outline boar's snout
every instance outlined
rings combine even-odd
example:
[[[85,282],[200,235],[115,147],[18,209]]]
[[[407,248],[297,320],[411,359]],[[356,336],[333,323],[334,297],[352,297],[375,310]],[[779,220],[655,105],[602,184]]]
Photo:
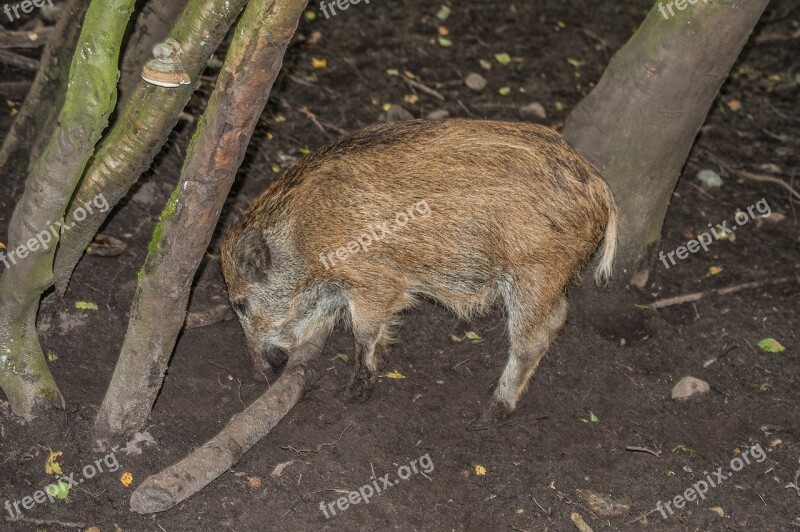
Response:
[[[279,347],[273,344],[266,344],[256,339],[252,338],[250,334],[246,333],[246,344],[248,353],[253,363],[254,377],[258,380],[269,380],[285,363],[288,357],[285,351]]]

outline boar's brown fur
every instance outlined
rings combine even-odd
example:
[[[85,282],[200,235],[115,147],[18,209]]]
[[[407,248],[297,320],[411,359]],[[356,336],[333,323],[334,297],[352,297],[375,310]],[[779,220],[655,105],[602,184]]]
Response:
[[[351,324],[357,351],[351,392],[366,399],[377,380],[378,354],[389,342],[398,315],[422,297],[435,299],[465,318],[482,312],[498,300],[506,310],[511,347],[508,362],[496,389],[490,415],[504,415],[513,411],[533,372],[564,323],[567,311],[565,288],[605,238],[596,274],[599,283],[610,275],[616,245],[617,211],[606,181],[553,130],[532,124],[461,120],[417,121],[373,127],[332,143],[296,162],[260,197],[223,241],[221,260],[231,300],[243,326],[250,352],[260,372],[272,369],[283,361],[273,348],[291,350],[314,336],[329,334],[339,319]],[[386,222],[402,221],[401,212],[410,222],[362,248],[355,244]]]

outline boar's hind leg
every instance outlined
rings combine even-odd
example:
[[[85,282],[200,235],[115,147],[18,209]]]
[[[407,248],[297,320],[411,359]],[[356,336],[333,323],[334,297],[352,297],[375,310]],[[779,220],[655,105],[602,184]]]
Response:
[[[354,327],[355,344],[355,365],[348,391],[351,396],[365,402],[372,393],[378,377],[378,353],[388,342],[389,336],[388,327],[385,323],[377,327],[377,332],[372,332],[376,328],[369,328],[372,330],[365,330]]]
[[[518,297],[519,292],[505,293],[504,298],[508,313],[510,340],[511,347],[508,361],[494,394],[494,403],[483,417],[488,422],[490,418],[505,417],[513,412],[519,399],[527,387],[528,382],[553,341],[558,334],[566,319],[568,305],[566,297],[561,293],[555,296],[555,302],[548,305],[543,305],[540,311],[525,305],[522,301],[541,300],[542,294],[534,299],[529,293],[527,298]]]

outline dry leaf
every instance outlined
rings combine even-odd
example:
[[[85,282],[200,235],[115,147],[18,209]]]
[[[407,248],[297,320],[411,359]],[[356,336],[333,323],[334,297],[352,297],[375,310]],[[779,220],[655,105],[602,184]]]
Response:
[[[323,69],[327,67],[327,60],[325,59],[312,57],[312,67],[316,69]]]
[[[45,472],[48,474],[62,475],[63,473],[61,466],[57,461],[58,457],[62,456],[63,452],[59,451],[55,451],[49,450],[49,455],[47,460],[45,464]]]
[[[384,377],[394,379],[405,379],[406,377],[396,370],[389,372],[382,375],[382,377]]]
[[[742,107],[741,102],[737,99],[732,99],[727,102],[727,105],[731,111],[736,112],[738,112],[741,108]]]
[[[293,460],[281,463],[276,466],[271,473],[270,476],[274,478],[281,476],[286,468],[296,462],[298,460]]]
[[[133,480],[133,476],[131,472],[126,471],[121,475],[120,480],[121,484],[126,487],[128,487],[132,484]]]

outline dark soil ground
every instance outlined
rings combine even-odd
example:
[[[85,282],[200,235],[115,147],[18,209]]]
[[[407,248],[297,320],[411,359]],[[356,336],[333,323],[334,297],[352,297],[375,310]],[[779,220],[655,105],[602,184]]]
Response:
[[[349,403],[343,393],[351,369],[338,353],[352,354],[352,341],[344,330],[336,333],[324,350],[325,372],[305,399],[231,470],[198,494],[166,513],[144,516],[129,511],[129,494],[148,476],[168,466],[215,434],[230,417],[263,392],[265,385],[252,380],[240,326],[232,320],[182,333],[148,430],[157,443],[138,456],[115,451],[119,469],[89,478],[60,502],[38,504],[13,523],[4,508],[0,530],[61,530],[63,525],[95,526],[102,530],[577,530],[569,518],[575,511],[594,529],[800,530],[800,491],[795,486],[800,468],[800,289],[797,283],[770,285],[777,278],[797,275],[800,261],[797,206],[782,187],[742,179],[739,170],[775,175],[791,183],[798,168],[800,52],[796,38],[800,13],[798,2],[773,1],[713,108],[676,190],[665,223],[661,248],[666,252],[763,199],[784,220],[752,221],[738,228],[734,240],[719,241],[668,269],[657,263],[647,287],[627,294],[637,303],[749,282],[767,283],[759,287],[654,311],[639,310],[642,320],[616,319],[616,326],[594,330],[591,317],[576,311],[542,364],[516,414],[507,423],[486,431],[466,431],[467,424],[485,405],[506,360],[507,341],[500,312],[465,324],[430,302],[408,313],[385,368],[403,373],[405,379],[382,378],[369,402]],[[599,78],[612,53],[632,34],[651,2],[460,1],[444,23],[435,18],[440,2],[404,0],[355,5],[329,19],[304,20],[255,137],[223,221],[227,227],[275,177],[274,170],[338,134],[386,120],[385,103],[402,105],[417,118],[442,108],[454,116],[518,120],[520,107],[539,101],[548,113],[543,122],[557,128]],[[6,414],[0,417],[0,504],[26,497],[49,482],[44,467],[48,448],[62,452],[63,471],[74,474],[104,455],[90,452],[90,425],[111,376],[124,335],[135,282],[155,220],[177,179],[188,125],[102,229],[130,246],[117,258],[85,257],[63,302],[49,295],[39,316],[43,346],[59,355],[51,368],[67,400],[67,411],[23,426]],[[427,468],[370,500],[327,517],[319,507],[384,475],[397,480],[398,468],[422,457]],[[227,300],[216,256],[216,239],[196,284],[191,310],[202,310]],[[729,478],[672,515],[655,510],[659,501],[668,502],[719,468]],[[669,398],[672,387],[687,374],[708,381],[712,390],[700,399],[681,404]],[[20,188],[0,181],[0,235],[4,235]],[[695,177],[700,169],[718,170],[725,181],[720,189],[703,190]],[[610,516],[592,503],[595,495],[630,507],[623,515]],[[489,82],[483,92],[473,92],[462,84],[469,72],[480,72]],[[443,101],[404,82],[405,70],[444,96]],[[783,353],[764,353],[756,343],[771,336],[787,347]],[[450,48],[436,43],[439,24],[449,29]],[[9,128],[11,103],[5,96],[0,126]],[[97,303],[98,312],[76,310],[77,300]],[[731,462],[754,445],[749,465]],[[25,79],[28,74],[4,67],[6,79]],[[191,103],[191,114],[200,110],[208,88]],[[472,330],[484,341],[453,341]],[[513,61],[504,67],[493,56],[507,52]],[[119,481],[124,471],[134,476],[129,488]],[[312,58],[327,59],[327,68],[313,68]],[[629,446],[651,449],[652,453],[626,450]],[[315,114],[320,129],[303,110]]]

